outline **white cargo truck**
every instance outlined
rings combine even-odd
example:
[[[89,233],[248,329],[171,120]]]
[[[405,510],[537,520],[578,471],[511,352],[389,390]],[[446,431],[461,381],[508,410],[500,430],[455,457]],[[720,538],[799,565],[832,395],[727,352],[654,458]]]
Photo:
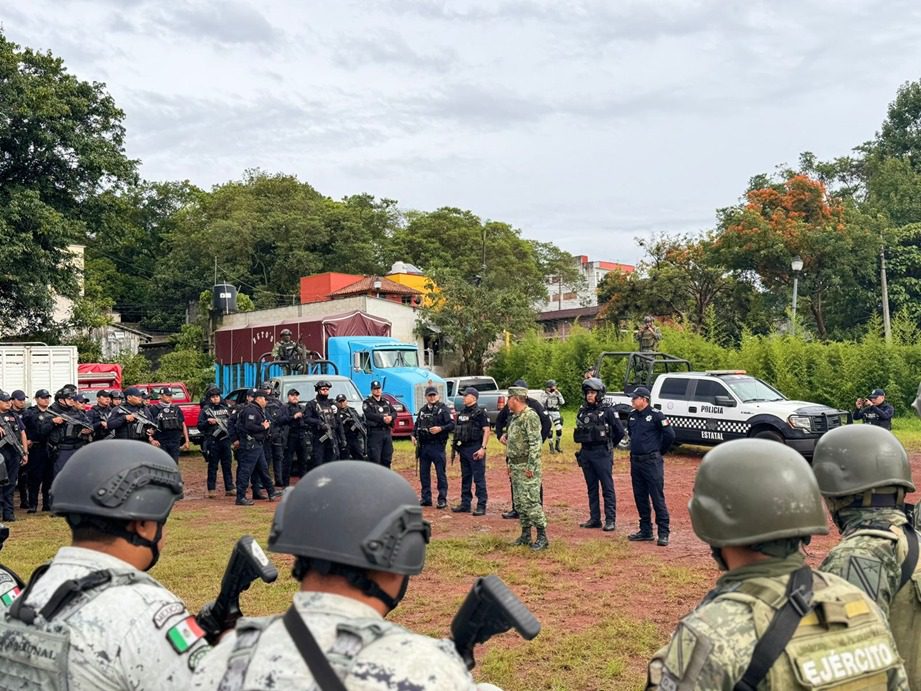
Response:
[[[26,343],[0,343],[0,389],[8,393],[18,389],[23,390],[30,399],[38,389],[46,389],[52,393],[67,384],[77,385],[78,355],[76,346],[49,346],[43,343],[30,342]]]

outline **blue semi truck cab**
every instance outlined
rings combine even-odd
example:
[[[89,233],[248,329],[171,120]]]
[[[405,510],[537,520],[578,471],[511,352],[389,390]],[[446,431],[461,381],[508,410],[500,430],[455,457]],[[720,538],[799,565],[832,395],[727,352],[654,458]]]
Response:
[[[444,379],[421,366],[417,344],[402,342],[394,337],[368,336],[342,336],[329,338],[326,345],[327,359],[335,364],[340,374],[349,377],[355,384],[363,396],[370,395],[370,381],[379,380],[382,384],[383,390],[393,396],[415,415],[426,402],[424,392],[426,387],[431,386],[438,388],[441,400],[447,401],[447,387]]]

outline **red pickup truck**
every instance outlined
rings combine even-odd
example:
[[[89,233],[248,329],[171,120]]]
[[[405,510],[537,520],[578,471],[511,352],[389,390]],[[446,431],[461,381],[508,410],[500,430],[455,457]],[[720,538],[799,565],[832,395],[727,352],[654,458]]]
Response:
[[[190,441],[196,444],[200,443],[201,435],[197,427],[200,410],[200,404],[193,401],[185,384],[181,382],[164,382],[158,383],[137,384],[133,386],[149,391],[151,403],[159,400],[159,391],[163,388],[169,387],[173,393],[172,402],[182,410],[185,423],[188,429]]]

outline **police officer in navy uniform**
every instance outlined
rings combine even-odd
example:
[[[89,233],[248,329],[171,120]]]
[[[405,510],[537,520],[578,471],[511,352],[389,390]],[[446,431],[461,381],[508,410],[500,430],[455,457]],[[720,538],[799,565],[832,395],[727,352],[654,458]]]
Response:
[[[53,471],[56,476],[64,466],[69,458],[92,439],[92,426],[84,411],[75,401],[76,389],[69,385],[55,393],[55,402],[49,407],[49,411],[53,413],[52,422],[54,426],[51,431],[48,438],[49,451],[53,464]]]
[[[155,427],[139,419],[138,414],[149,418],[147,409],[143,401],[143,391],[137,387],[130,387],[124,390],[125,402],[123,403],[113,394],[113,403],[116,407],[115,411],[108,421],[108,428],[115,431],[115,438],[133,440],[145,442],[151,442]]]
[[[314,464],[318,465],[339,459],[339,450],[344,440],[344,436],[338,416],[334,401],[329,398],[331,383],[322,379],[315,384],[316,398],[307,402],[305,409],[304,422],[311,431],[311,442]]]
[[[420,410],[417,416],[412,437],[413,444],[419,448],[419,475],[421,487],[420,506],[432,506],[431,477],[431,466],[435,467],[437,482],[437,508],[442,509],[447,507],[448,482],[446,472],[445,446],[449,436],[455,425],[451,418],[450,410],[439,399],[438,388],[429,385],[425,390],[427,402]]]
[[[10,412],[17,418],[20,429],[25,430],[23,416],[26,409],[26,401],[27,397],[24,391],[20,390],[15,390],[10,393],[11,399],[11,407]],[[18,487],[20,498],[20,508],[25,510],[29,508],[28,499],[27,470],[24,466],[19,473],[18,482]],[[29,450],[26,443],[24,446],[27,454]]]
[[[396,421],[396,412],[391,404],[382,395],[382,387],[380,381],[374,380],[371,384],[371,395],[363,401],[362,407],[364,413],[367,432],[367,442],[368,460],[375,463],[390,468],[392,461],[393,453],[392,430]]]
[[[207,462],[207,496],[212,499],[216,494],[218,465],[220,466],[226,496],[235,495],[232,472],[232,457],[231,440],[228,426],[231,410],[222,399],[222,391],[214,386],[206,391],[206,401],[201,407],[197,426],[203,438],[201,448]]]
[[[337,415],[343,431],[345,443],[340,446],[340,458],[344,460],[366,460],[366,430],[357,411],[349,406],[347,396],[341,393],[336,396]]]
[[[462,481],[461,488],[461,503],[451,508],[453,512],[471,512],[472,484],[476,485],[477,506],[473,512],[475,516],[485,515],[488,496],[485,471],[487,442],[490,434],[490,424],[485,409],[478,406],[479,391],[473,387],[468,387],[464,392],[464,408],[458,412],[454,432],[453,447],[460,456]]]
[[[624,429],[615,410],[605,403],[605,387],[601,380],[593,377],[583,380],[582,387],[584,402],[577,414],[573,440],[582,445],[580,450],[575,455],[585,478],[589,503],[589,519],[579,525],[583,528],[601,528],[599,493],[599,484],[604,502],[604,531],[615,531],[616,509],[616,498],[612,472],[613,466],[613,450],[624,436]]]
[[[97,392],[96,397],[96,403],[87,411],[87,415],[93,427],[93,440],[102,440],[108,438],[111,433],[108,427],[108,421],[114,411],[112,404],[111,392],[104,389]]]
[[[155,441],[178,465],[180,451],[189,449],[189,437],[182,410],[179,406],[172,403],[173,392],[170,387],[162,387],[159,392],[159,402],[148,406],[149,418],[158,424],[154,436]]]
[[[304,406],[299,399],[300,392],[292,387],[287,393],[286,411],[289,420],[287,442],[282,470],[282,481],[285,487],[289,485],[291,477],[300,478],[313,468],[309,437],[304,421]]]
[[[886,395],[883,389],[877,388],[872,391],[866,399],[861,398],[856,401],[853,416],[854,420],[861,419],[866,424],[878,426],[891,431],[891,421],[894,414],[894,409],[892,405],[886,401]]]
[[[270,478],[268,477],[264,443],[265,438],[271,425],[264,412],[267,401],[267,392],[258,388],[253,395],[253,401],[246,404],[236,418],[235,429],[240,443],[236,481],[237,492],[236,505],[250,506],[254,502],[246,497],[246,492],[251,480],[253,484],[253,498],[259,498],[257,491],[261,486],[267,493],[266,497],[270,502],[275,495]]]
[[[637,387],[631,394],[633,410],[628,417],[628,429],[630,437],[631,477],[634,496],[639,516],[639,531],[627,536],[630,541],[653,541],[650,501],[654,510],[658,532],[658,546],[667,546],[669,542],[669,515],[664,496],[664,468],[663,455],[674,442],[675,434],[666,416],[650,405],[651,393],[646,387]]]
[[[283,472],[284,458],[290,420],[286,406],[279,399],[274,393],[270,382],[264,382],[262,389],[268,392],[265,414],[271,425],[265,440],[265,452],[267,465],[271,470],[275,487],[284,487]]]
[[[29,462],[26,467],[28,487],[28,513],[35,513],[38,509],[39,492],[42,498],[42,511],[50,511],[49,491],[53,480],[53,463],[49,458],[48,439],[53,427],[52,418],[54,414],[50,411],[51,393],[44,388],[35,392],[34,405],[28,408],[22,416],[30,445],[29,450]]]
[[[26,450],[25,430],[19,417],[11,411],[12,403],[10,394],[0,391],[0,415],[4,421],[3,436],[10,435],[15,439],[15,443],[7,443],[0,447],[0,463],[5,464],[5,470],[0,477],[5,476],[7,481],[0,486],[0,498],[2,498],[2,520],[11,522],[16,520],[14,513],[14,494],[17,484],[20,471],[20,466],[28,464],[28,456],[20,452],[19,448]]]

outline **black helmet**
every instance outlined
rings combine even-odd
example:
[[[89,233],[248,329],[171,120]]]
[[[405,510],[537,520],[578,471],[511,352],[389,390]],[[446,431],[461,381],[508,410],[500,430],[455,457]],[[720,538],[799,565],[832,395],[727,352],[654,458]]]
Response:
[[[175,502],[182,496],[183,484],[176,465],[167,453],[151,445],[129,440],[112,439],[103,444],[92,444],[82,448],[71,457],[57,475],[51,487],[52,509],[56,515],[80,514],[97,516],[118,520],[151,520],[164,523]]]
[[[52,512],[65,517],[74,531],[84,526],[127,540],[132,544],[148,548],[153,556],[144,570],[152,568],[159,559],[159,544],[165,522],[175,502],[183,495],[183,484],[176,464],[167,453],[151,445],[129,440],[111,440],[104,443],[88,445],[76,452],[57,475],[51,487]],[[149,540],[127,529],[126,521],[156,521],[157,529],[153,539]]]
[[[582,387],[583,395],[590,391],[595,391],[597,394],[597,401],[604,397],[606,390],[602,381],[596,377],[591,377],[582,381]]]
[[[316,467],[287,492],[276,510],[268,541],[269,550],[353,567],[415,576],[422,571],[432,527],[424,519],[415,492],[400,475],[386,468],[360,461],[340,461]]]
[[[544,388],[554,388],[558,385],[557,384],[556,380],[550,379],[545,382]]]
[[[326,380],[321,380],[316,383],[314,389],[318,392],[322,388],[332,388],[332,384]]]
[[[221,397],[222,393],[221,388],[215,387],[209,387],[205,393],[206,397],[210,398],[211,397],[216,395]]]

